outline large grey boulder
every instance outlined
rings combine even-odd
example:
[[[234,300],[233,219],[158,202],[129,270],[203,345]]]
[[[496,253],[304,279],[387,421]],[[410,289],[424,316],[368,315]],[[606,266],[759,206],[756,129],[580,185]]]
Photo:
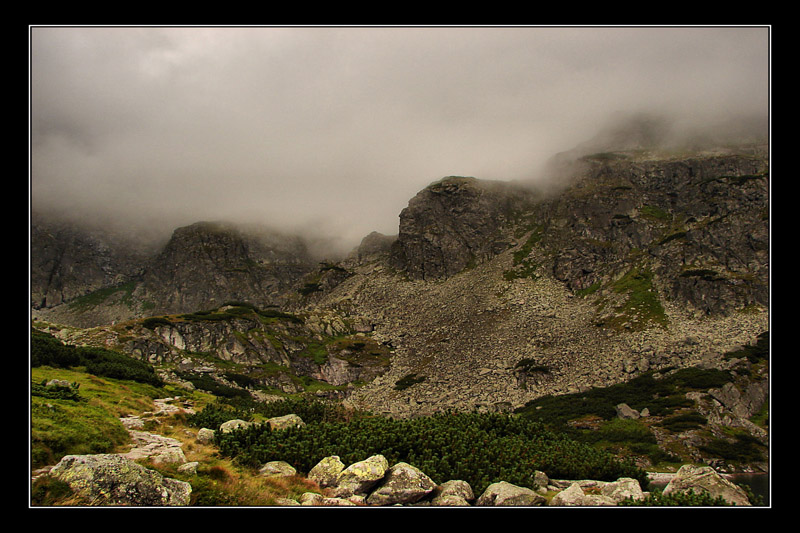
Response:
[[[383,455],[376,455],[370,457],[365,460],[352,464],[343,470],[339,475],[336,482],[336,496],[347,496],[355,494],[363,494],[367,493],[383,479],[389,467],[388,462]]]
[[[489,485],[476,502],[476,506],[541,506],[546,504],[546,498],[527,488],[514,485],[504,481]]]
[[[430,493],[436,488],[436,484],[432,479],[417,468],[404,462],[400,462],[391,467],[378,488],[369,495],[366,501],[368,505],[392,505],[399,504],[403,505],[417,502]]]
[[[742,506],[747,506],[751,505],[745,491],[722,476],[710,467],[687,465],[681,467],[674,478],[670,481],[664,489],[663,494],[666,495],[677,492],[687,492],[692,491],[696,494],[706,493],[714,498],[721,497],[733,505]]]
[[[67,455],[51,470],[50,475],[59,480],[67,483],[76,494],[96,505],[145,506],[182,506],[190,504],[191,485],[185,482],[165,477],[153,470],[148,469],[129,459],[117,454],[98,454],[94,455]]]

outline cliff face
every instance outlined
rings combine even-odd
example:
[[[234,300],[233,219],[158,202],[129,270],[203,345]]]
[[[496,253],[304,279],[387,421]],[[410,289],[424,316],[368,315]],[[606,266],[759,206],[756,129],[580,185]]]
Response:
[[[431,185],[416,195],[400,215],[399,236],[392,248],[392,262],[394,266],[405,271],[413,279],[435,280],[448,277],[476,264],[484,262],[509,247],[508,235],[503,231],[514,217],[531,199],[531,193],[523,188],[500,182],[489,182],[463,177],[449,177]]]
[[[31,294],[31,308],[38,309],[51,307],[68,302],[97,290],[120,285],[136,280],[141,276],[144,266],[153,254],[152,248],[130,239],[92,228],[81,227],[73,224],[51,220],[33,214],[30,230],[31,261],[30,270]]]

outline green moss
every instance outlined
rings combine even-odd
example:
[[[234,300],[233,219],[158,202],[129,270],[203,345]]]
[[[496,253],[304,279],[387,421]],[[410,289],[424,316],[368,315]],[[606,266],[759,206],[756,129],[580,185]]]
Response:
[[[639,331],[652,326],[667,327],[668,319],[653,282],[654,275],[649,269],[642,267],[634,267],[612,285],[614,292],[627,295],[627,299],[623,304],[616,308],[616,315],[606,321],[603,325],[616,329],[627,329]]]

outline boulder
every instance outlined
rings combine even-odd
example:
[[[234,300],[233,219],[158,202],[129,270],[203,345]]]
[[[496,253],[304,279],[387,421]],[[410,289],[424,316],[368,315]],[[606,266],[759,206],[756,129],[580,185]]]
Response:
[[[629,498],[636,500],[644,499],[645,496],[638,481],[632,478],[621,478],[616,481],[608,483],[602,486],[601,490],[601,494],[609,498],[618,503]]]
[[[364,460],[350,465],[341,472],[337,478],[336,485],[336,496],[348,496],[354,494],[363,494],[367,493],[383,479],[389,467],[388,462],[383,455],[375,455]]]
[[[466,481],[460,480],[450,480],[437,487],[433,492],[433,497],[431,501],[432,505],[445,506],[458,506],[467,505],[474,500],[474,494],[472,488]]]
[[[540,506],[545,505],[547,499],[528,488],[517,486],[507,482],[502,481],[489,485],[476,502],[476,506]]]
[[[145,468],[132,460],[116,454],[98,454],[94,455],[67,455],[50,472],[51,476],[68,484],[74,493],[96,505],[147,506],[181,506],[188,505],[190,501],[191,485],[185,482],[165,477],[156,471]]]
[[[368,505],[390,505],[399,504],[403,505],[417,502],[430,493],[436,488],[436,483],[419,469],[404,462],[400,462],[391,467],[378,488],[370,494],[366,501]]]
[[[585,506],[590,504],[579,483],[573,483],[566,489],[561,491],[552,498],[549,504],[551,506]]]
[[[263,465],[259,470],[259,475],[270,477],[288,477],[296,475],[297,470],[285,461],[271,461]]]
[[[221,424],[219,430],[223,433],[228,433],[237,429],[245,428],[250,426],[253,422],[249,422],[239,419],[234,419],[228,421]]]
[[[682,466],[674,477],[664,489],[663,494],[667,495],[674,492],[687,492],[692,491],[696,494],[707,493],[714,498],[721,497],[733,505],[742,506],[747,506],[751,505],[745,491],[722,476],[710,467],[687,465]]]
[[[315,482],[321,487],[335,486],[339,476],[345,468],[345,466],[338,456],[330,456],[323,459],[310,470],[307,477],[311,480]]]
[[[199,466],[199,462],[195,461],[187,462],[177,468],[178,472],[190,475],[196,475],[198,466]]]
[[[271,418],[267,422],[271,430],[281,430],[293,427],[300,427],[305,425],[304,421],[297,414],[289,414],[284,416]]]
[[[615,406],[617,417],[621,419],[636,419],[640,418],[640,413],[630,407],[626,403],[622,403]]]
[[[214,431],[210,429],[206,428],[201,428],[198,432],[197,437],[197,441],[201,443],[207,444],[212,442],[214,437]]]

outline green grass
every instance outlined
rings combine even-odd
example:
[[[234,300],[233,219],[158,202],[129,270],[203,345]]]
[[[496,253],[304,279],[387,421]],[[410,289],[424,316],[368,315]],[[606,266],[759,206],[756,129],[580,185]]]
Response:
[[[118,418],[128,414],[152,410],[152,399],[171,394],[166,389],[136,382],[96,376],[77,369],[58,369],[44,366],[31,369],[31,380],[34,384],[56,379],[78,384],[79,400],[31,395],[31,459],[33,468],[55,463],[62,457],[69,454],[110,453],[120,446],[129,442],[129,434]]]
[[[614,292],[627,295],[626,301],[616,309],[616,316],[606,320],[603,325],[615,329],[627,329],[635,331],[640,331],[652,326],[664,327],[668,326],[668,319],[665,311],[653,282],[654,275],[649,269],[642,267],[634,267],[621,278],[612,284],[612,288]]]

